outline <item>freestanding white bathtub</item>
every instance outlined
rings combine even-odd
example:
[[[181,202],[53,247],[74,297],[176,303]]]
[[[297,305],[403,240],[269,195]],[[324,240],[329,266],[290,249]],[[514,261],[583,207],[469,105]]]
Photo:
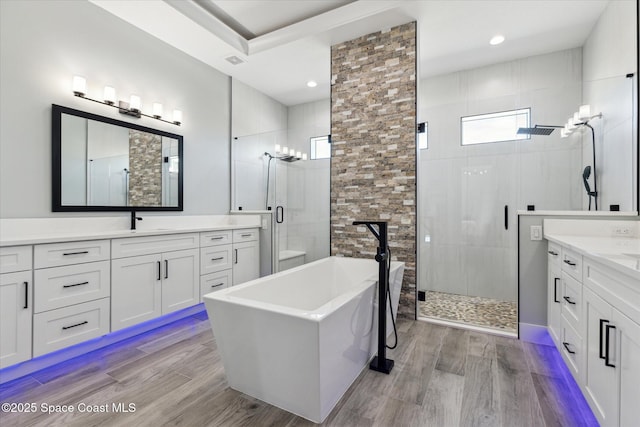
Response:
[[[227,289],[205,295],[204,300],[230,387],[317,423],[321,423],[364,368],[377,350],[377,292],[378,264],[373,260],[338,257],[330,257]],[[396,315],[405,263],[392,262],[390,277],[391,301]],[[387,334],[392,334],[391,316],[387,310]]]

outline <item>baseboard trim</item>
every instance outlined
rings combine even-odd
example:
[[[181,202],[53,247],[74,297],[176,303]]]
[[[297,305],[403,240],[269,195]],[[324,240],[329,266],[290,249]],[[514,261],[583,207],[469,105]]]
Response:
[[[555,345],[548,331],[546,326],[524,323],[519,323],[519,336],[520,340],[537,344],[544,345],[554,346]]]

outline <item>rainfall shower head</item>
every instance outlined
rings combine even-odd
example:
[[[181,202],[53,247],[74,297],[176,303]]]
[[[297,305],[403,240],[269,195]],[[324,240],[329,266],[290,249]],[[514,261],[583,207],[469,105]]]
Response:
[[[519,128],[516,134],[533,135],[543,135],[547,136],[551,134],[556,128],[563,128],[563,126],[547,125],[536,125],[532,128]]]

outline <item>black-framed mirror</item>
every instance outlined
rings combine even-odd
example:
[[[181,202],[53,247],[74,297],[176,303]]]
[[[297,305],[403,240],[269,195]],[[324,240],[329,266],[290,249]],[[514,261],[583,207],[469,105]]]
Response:
[[[52,211],[57,212],[102,211],[183,211],[183,136],[53,104],[52,109]]]

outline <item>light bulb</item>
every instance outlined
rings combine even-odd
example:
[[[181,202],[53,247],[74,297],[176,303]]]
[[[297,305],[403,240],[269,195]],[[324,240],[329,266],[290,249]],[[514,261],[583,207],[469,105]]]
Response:
[[[139,96],[135,95],[131,95],[129,107],[131,111],[138,112],[140,111],[141,105],[141,100]]]
[[[275,148],[274,149],[277,155],[278,154],[281,152],[281,150],[280,152],[281,148],[279,144],[275,144]]]
[[[183,117],[182,112],[181,110],[174,110],[173,113],[173,120],[174,124],[180,125],[182,122]]]
[[[307,160],[307,153],[303,153],[302,156],[302,160],[305,161]]]
[[[153,116],[158,119],[162,117],[163,112],[163,108],[162,104],[158,103],[153,103],[153,108],[152,106],[153,112]]]
[[[112,86],[106,86],[105,85],[103,99],[104,97],[104,102],[110,105],[114,104],[116,99],[115,90]]]
[[[296,158],[300,159],[301,157],[302,159],[302,153],[299,151],[297,151],[296,154]]]
[[[282,150],[282,152],[285,156],[289,154],[288,147],[284,146]]]
[[[80,76],[73,76],[72,88],[74,95],[82,97],[85,95],[86,91],[86,80],[84,77]]]
[[[591,112],[590,105],[586,104],[588,105],[584,105],[580,106],[578,115],[581,120],[589,120],[591,115]]]

